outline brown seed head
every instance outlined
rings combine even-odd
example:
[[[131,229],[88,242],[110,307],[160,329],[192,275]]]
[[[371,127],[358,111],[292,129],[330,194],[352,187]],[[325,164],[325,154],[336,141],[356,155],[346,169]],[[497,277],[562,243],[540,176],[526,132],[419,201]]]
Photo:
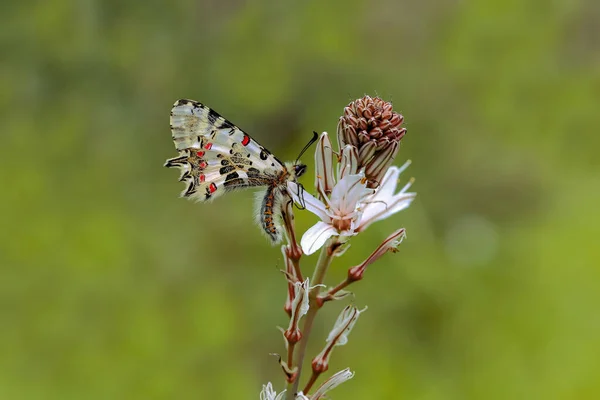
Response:
[[[359,169],[365,168],[366,175],[369,180],[369,187],[378,187],[380,179],[391,164],[399,149],[400,140],[406,133],[406,129],[401,126],[403,122],[403,116],[393,111],[392,104],[377,97],[366,96],[356,100],[345,107],[343,115],[339,121],[337,131],[340,149],[349,144],[355,146],[359,153]]]

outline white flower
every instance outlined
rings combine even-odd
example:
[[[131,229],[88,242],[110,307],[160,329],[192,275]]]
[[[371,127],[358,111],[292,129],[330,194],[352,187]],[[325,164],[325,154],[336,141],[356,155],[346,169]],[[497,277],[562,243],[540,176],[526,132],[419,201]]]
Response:
[[[353,236],[359,224],[361,213],[361,206],[369,196],[374,192],[366,187],[367,182],[363,173],[353,175],[347,175],[333,187],[330,197],[323,195],[325,203],[305,192],[301,193],[302,199],[297,196],[298,188],[295,182],[288,183],[288,191],[297,203],[301,203],[310,211],[322,219],[305,232],[301,240],[301,246],[304,254],[311,254],[318,250],[331,236]]]
[[[342,151],[340,163],[338,165],[338,179],[336,184],[334,179],[332,159],[333,155],[327,134],[323,133],[319,141],[315,158],[316,164],[316,185],[318,193],[322,201],[301,190],[295,182],[288,182],[288,192],[296,202],[322,219],[305,232],[301,240],[301,246],[304,254],[312,254],[324,245],[331,236],[350,237],[365,229],[372,223],[386,218],[408,207],[414,198],[416,193],[406,193],[412,182],[408,183],[400,192],[395,194],[398,178],[401,172],[409,166],[410,162],[405,163],[401,168],[390,167],[383,178],[380,186],[376,189],[368,189],[364,171],[356,171],[358,153],[352,145],[346,145]]]
[[[260,400],[283,400],[286,392],[285,390],[278,394],[273,390],[272,384],[269,381],[265,386],[264,384],[260,396]],[[300,391],[295,395],[295,400],[312,400],[307,397]],[[335,374],[337,375],[341,373]],[[322,386],[326,384],[324,383]],[[330,378],[331,379],[334,377]]]
[[[303,336],[299,327],[299,322],[302,317],[307,314],[309,307],[309,292],[312,288],[309,283],[309,277],[303,282],[298,281],[294,283],[294,297],[291,304],[291,313],[289,326],[287,330],[280,328],[286,340],[286,349],[290,343],[293,344],[297,343]]]
[[[273,389],[272,385],[269,381],[265,386],[264,384],[260,395],[260,400],[281,400],[283,399],[285,394],[285,390],[277,395]]]
[[[322,384],[315,392],[312,396],[312,400],[317,400],[322,399],[322,396],[328,391],[338,386],[342,383],[350,379],[354,376],[354,373],[349,370],[349,368],[347,368],[341,371],[340,371],[333,375]]]
[[[292,304],[292,314],[291,319],[297,321],[308,312],[309,304],[308,291],[310,286],[308,277],[304,282],[296,282],[294,285],[294,289],[295,295]]]
[[[410,160],[400,167],[391,166],[387,171],[382,180],[381,184],[374,194],[367,199],[363,211],[360,223],[356,231],[364,230],[372,223],[384,219],[408,207],[416,196],[416,193],[407,191],[412,184],[412,180],[407,183],[398,193],[395,193],[400,174],[407,169],[411,162]]]
[[[330,332],[326,341],[328,345],[339,346],[345,345],[348,341],[348,336],[355,324],[360,314],[366,310],[366,306],[363,310],[359,310],[355,307],[349,305],[344,308],[338,317],[331,332]]]
[[[345,345],[348,341],[348,337],[356,322],[361,313],[365,311],[367,307],[362,310],[358,310],[355,306],[347,305],[342,311],[338,317],[333,328],[330,332],[326,341],[326,344],[323,349],[311,362],[313,370],[320,373],[325,372],[329,367],[329,360],[332,354],[334,347]]]

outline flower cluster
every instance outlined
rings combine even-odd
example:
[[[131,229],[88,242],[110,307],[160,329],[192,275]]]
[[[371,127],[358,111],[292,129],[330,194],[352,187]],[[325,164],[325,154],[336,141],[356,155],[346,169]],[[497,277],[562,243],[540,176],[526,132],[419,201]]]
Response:
[[[407,131],[397,127],[404,121],[402,116],[392,111],[391,104],[377,98],[373,99],[365,96],[346,107],[338,125],[339,152],[334,153],[327,132],[320,135],[315,156],[316,175],[315,184],[318,198],[300,190],[295,182],[289,182],[288,191],[294,200],[319,217],[319,221],[304,234],[301,241],[302,250],[306,254],[311,254],[321,248],[330,237],[339,236],[342,241],[364,230],[372,223],[386,218],[408,207],[417,194],[407,192],[413,181],[410,181],[396,194],[396,190],[400,174],[411,164],[409,160],[400,168],[391,166],[400,146],[400,141]],[[334,157],[337,162],[337,171],[334,171]]]
[[[302,391],[295,394],[292,398],[294,400],[317,400],[324,399],[326,392],[338,386],[342,383],[350,379],[355,375],[347,368],[333,375],[322,384],[320,386],[312,395],[308,396],[304,395]],[[282,391],[278,395],[273,388],[270,382],[264,385],[260,394],[260,400],[283,400],[287,390]]]
[[[329,361],[335,347],[345,345],[352,329],[363,311],[350,304],[343,309],[330,332],[320,353],[313,358],[311,363],[312,373],[301,391],[299,385],[307,343],[317,312],[326,302],[343,299],[349,293],[345,290],[347,286],[363,278],[366,268],[389,252],[396,252],[406,235],[404,228],[399,228],[388,236],[363,262],[348,269],[347,278],[328,290],[324,284],[327,270],[333,258],[342,255],[348,247],[346,243],[375,222],[385,219],[408,207],[417,194],[408,191],[412,183],[412,179],[399,188],[400,175],[411,164],[408,160],[400,168],[392,165],[407,129],[402,127],[403,116],[393,111],[391,104],[380,99],[366,96],[351,103],[345,108],[337,128],[338,150],[334,151],[328,133],[321,133],[315,154],[315,195],[310,194],[297,182],[289,182],[287,188],[289,196],[297,204],[317,216],[319,220],[303,234],[298,247],[296,239],[291,202],[285,204],[284,221],[289,242],[281,248],[286,266],[284,273],[287,281],[288,295],[284,308],[291,319],[287,329],[280,328],[285,341],[287,356],[278,358],[288,385],[286,390],[276,394],[270,382],[264,386],[260,396],[261,400],[321,400],[329,390],[352,378],[354,374],[347,368],[332,375],[311,393],[312,388],[322,374],[329,370]],[[312,278],[304,278],[300,265],[300,257],[314,253],[321,250]]]
[[[344,112],[338,123],[337,133],[340,149],[348,144],[352,145],[358,152],[358,169],[364,168],[369,187],[377,187],[386,170],[392,163],[399,150],[401,140],[406,133],[406,129],[401,126],[404,119],[402,115],[393,111],[392,104],[381,99],[364,96],[345,107]]]

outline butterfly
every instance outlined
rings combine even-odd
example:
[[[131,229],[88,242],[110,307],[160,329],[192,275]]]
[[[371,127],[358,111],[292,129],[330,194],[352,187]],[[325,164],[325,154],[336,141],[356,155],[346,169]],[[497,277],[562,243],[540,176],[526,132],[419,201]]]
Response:
[[[264,187],[264,196],[257,197],[257,221],[274,245],[282,240],[281,225],[282,214],[281,209],[284,201],[290,197],[287,191],[287,182],[296,180],[306,172],[306,166],[298,161],[294,163],[284,163],[235,125],[211,109],[196,101],[184,99],[175,101],[170,114],[170,126],[174,143],[179,155],[166,161],[165,166],[179,168],[181,172],[180,181],[185,182],[186,187],[180,196],[203,202],[210,201],[228,192],[249,187]]]

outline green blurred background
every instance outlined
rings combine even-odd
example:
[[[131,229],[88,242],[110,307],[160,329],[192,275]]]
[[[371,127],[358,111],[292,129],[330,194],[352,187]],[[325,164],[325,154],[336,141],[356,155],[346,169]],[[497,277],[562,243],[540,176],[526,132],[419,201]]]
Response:
[[[174,100],[185,97],[202,101],[239,125],[281,158],[293,159],[314,130],[333,132],[344,105],[366,93],[392,100],[409,129],[397,162],[414,160],[404,179],[414,175],[419,195],[411,208],[368,229],[332,267],[329,284],[342,279],[348,266],[360,262],[386,235],[403,225],[409,233],[398,254],[385,256],[354,289],[356,306],[368,305],[345,347],[335,349],[331,372],[350,366],[356,378],[331,392],[333,399],[600,399],[600,210],[599,138],[600,114],[600,3],[592,1],[381,1],[127,2],[90,0],[74,1],[3,2],[0,8],[0,136],[1,176],[0,217],[0,399],[257,399],[262,384],[272,380],[279,391],[283,386],[282,373],[270,352],[283,352],[283,341],[275,326],[286,326],[281,253],[261,236],[252,217],[252,190],[231,194],[207,206],[179,199],[178,172],[161,167],[165,159],[176,155],[169,133],[168,114]],[[317,352],[342,304],[332,304],[318,319],[310,354]],[[297,212],[301,232],[316,221],[312,214]],[[303,259],[309,269],[314,257]]]

